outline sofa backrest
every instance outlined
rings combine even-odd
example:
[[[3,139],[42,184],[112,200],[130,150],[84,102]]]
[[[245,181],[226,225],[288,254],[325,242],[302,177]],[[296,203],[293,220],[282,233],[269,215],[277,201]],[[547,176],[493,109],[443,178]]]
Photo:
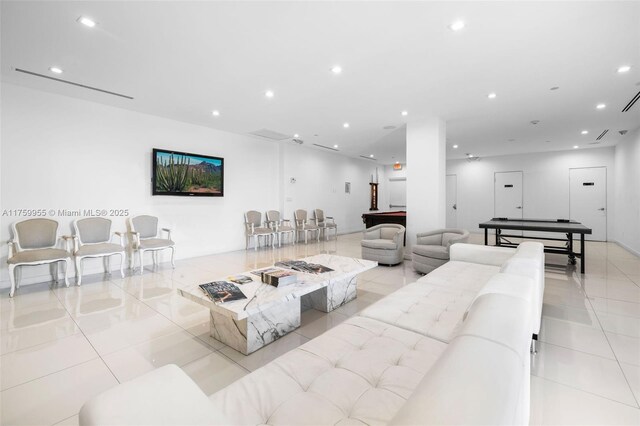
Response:
[[[503,247],[481,246],[476,244],[458,243],[450,246],[450,260],[472,263],[491,265],[500,267],[510,258],[515,254],[516,250],[512,248]]]
[[[501,294],[485,294],[475,301],[459,334],[450,344],[391,422],[390,425],[406,425],[481,424],[502,425],[527,424],[529,413],[528,377],[530,373],[528,347],[530,341],[529,304],[523,299]]]

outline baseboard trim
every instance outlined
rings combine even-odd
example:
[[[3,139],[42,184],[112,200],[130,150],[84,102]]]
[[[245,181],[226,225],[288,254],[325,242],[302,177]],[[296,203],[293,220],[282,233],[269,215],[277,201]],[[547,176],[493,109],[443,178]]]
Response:
[[[621,242],[617,240],[614,240],[612,241],[621,247],[639,257],[640,257],[640,251],[634,249],[626,244]]]

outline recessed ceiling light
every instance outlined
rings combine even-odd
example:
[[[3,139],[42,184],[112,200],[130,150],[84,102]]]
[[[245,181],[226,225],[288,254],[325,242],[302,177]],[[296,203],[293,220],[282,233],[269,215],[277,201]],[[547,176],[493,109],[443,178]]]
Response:
[[[470,158],[473,158],[475,156],[472,154],[468,154],[466,155]]]
[[[56,74],[60,74],[64,71],[63,70],[57,67],[51,67],[50,66],[49,71]]]
[[[461,20],[457,20],[459,21],[455,21],[449,25],[449,29],[453,31],[457,31],[462,30],[465,26],[465,22]]]
[[[339,147],[336,143],[333,147],[337,149]]]
[[[274,96],[274,92],[272,90],[269,90],[265,91],[265,96],[268,98],[273,98]]]
[[[598,109],[602,109],[606,108],[606,104],[599,104],[595,107]]]
[[[370,156],[368,157],[373,158],[374,156],[374,154],[370,154]]]
[[[457,143],[456,145],[453,145],[452,147],[453,149],[457,149],[458,147]]]
[[[292,136],[295,138],[299,138],[299,133],[298,135],[297,133]]]
[[[573,147],[574,149],[578,149],[580,147],[578,145],[574,145]]]
[[[76,21],[90,28],[92,28],[96,26],[96,22],[93,20],[89,18],[84,16],[80,16]]]
[[[343,125],[344,128],[349,128],[350,126],[351,125],[347,122],[346,121]]]
[[[341,73],[342,71],[342,70],[341,66],[337,65],[336,65],[331,68],[331,72],[336,75]]]
[[[486,96],[490,99],[492,99],[496,98],[497,94],[496,96],[496,93],[492,93],[494,92],[490,93]]]
[[[218,115],[219,117],[220,113],[218,110],[213,110],[212,113],[212,115],[217,117]]]
[[[629,71],[630,71],[631,67],[627,65],[626,65],[618,68],[617,71],[619,73],[625,73]]]
[[[406,111],[402,111],[401,114],[402,116],[406,116],[408,115],[408,111],[404,110]]]
[[[396,161],[395,164],[400,164],[400,162],[398,161]]]
[[[582,133],[580,134],[585,135],[589,133],[589,132],[588,130],[584,130],[580,132]]]

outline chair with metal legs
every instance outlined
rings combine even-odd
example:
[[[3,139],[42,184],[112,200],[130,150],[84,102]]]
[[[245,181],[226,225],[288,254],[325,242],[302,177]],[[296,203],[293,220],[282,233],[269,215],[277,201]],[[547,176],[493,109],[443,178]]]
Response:
[[[167,228],[158,229],[158,217],[147,215],[141,215],[129,219],[129,225],[132,236],[131,253],[131,268],[135,267],[134,253],[137,251],[140,265],[140,274],[142,275],[144,268],[144,253],[148,251],[152,253],[153,266],[157,266],[158,262],[157,252],[161,250],[171,249],[171,264],[174,269],[175,267],[174,257],[175,253],[175,244],[171,238],[171,230]],[[167,233],[167,238],[160,238],[160,231]]]

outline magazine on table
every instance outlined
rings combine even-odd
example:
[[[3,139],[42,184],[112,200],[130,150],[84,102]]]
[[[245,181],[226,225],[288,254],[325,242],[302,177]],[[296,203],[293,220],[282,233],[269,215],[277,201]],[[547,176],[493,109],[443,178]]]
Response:
[[[250,276],[244,275],[234,275],[236,276],[232,276],[228,277],[229,281],[230,281],[234,283],[242,285],[251,282],[253,282],[253,280]]]
[[[334,270],[324,265],[318,264],[308,263],[304,261],[300,260],[289,260],[287,261],[282,261],[275,264],[277,266],[295,270],[300,272],[307,273],[317,274],[334,271]]]
[[[253,271],[251,271],[251,274],[261,277],[263,273],[268,273],[280,270],[278,268],[268,267],[270,268],[265,268]]]
[[[264,272],[261,277],[262,282],[269,284],[276,287],[287,285],[297,282],[297,276],[296,272],[289,270],[279,269],[274,271]]]
[[[213,301],[217,303],[221,303],[244,299],[246,299],[246,297],[238,287],[233,283],[225,281],[215,281],[210,283],[202,284],[199,286],[210,298]]]

